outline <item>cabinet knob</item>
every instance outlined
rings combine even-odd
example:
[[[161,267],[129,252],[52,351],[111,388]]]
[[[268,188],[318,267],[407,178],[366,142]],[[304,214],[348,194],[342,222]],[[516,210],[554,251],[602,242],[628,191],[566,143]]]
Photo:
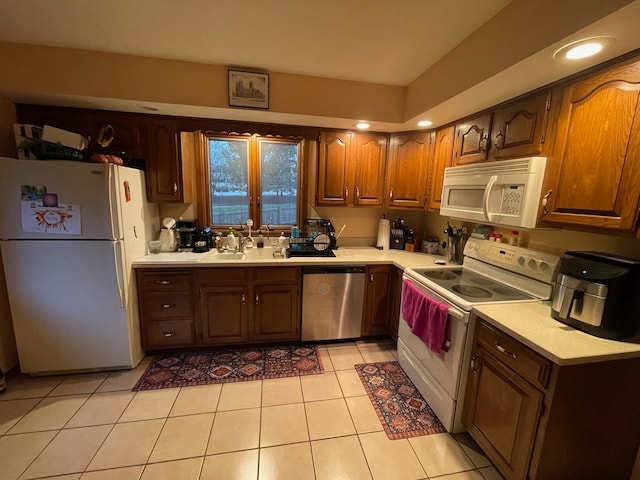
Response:
[[[347,199],[349,195],[349,192],[347,187],[345,187],[345,199]]]
[[[470,367],[473,373],[476,374],[477,374],[478,370],[476,363],[477,359],[477,356],[473,356],[470,362]]]
[[[178,189],[177,183],[175,182],[174,181],[173,188],[173,192],[176,193],[177,193]]]
[[[498,150],[502,148],[504,143],[504,138],[501,131],[498,131],[495,136],[494,143],[496,149]]]
[[[165,337],[172,337],[176,336],[176,333],[174,332],[166,332],[162,335]]]
[[[394,188],[390,189],[389,194],[390,199],[393,199],[393,189]]]
[[[167,285],[171,284],[171,282],[167,280],[160,280],[156,281],[157,284],[162,285]]]
[[[374,275],[372,272],[370,275],[370,282],[373,282],[374,280]]]
[[[162,306],[164,309],[173,308],[175,307],[175,304],[163,304]]]
[[[243,293],[241,296],[241,300],[242,304],[245,304],[246,302],[246,295]]]
[[[255,303],[258,304],[259,304],[259,295],[257,292],[255,295]]]
[[[488,139],[487,135],[483,135],[479,145],[479,150],[483,153],[485,153],[487,150],[487,143]]]

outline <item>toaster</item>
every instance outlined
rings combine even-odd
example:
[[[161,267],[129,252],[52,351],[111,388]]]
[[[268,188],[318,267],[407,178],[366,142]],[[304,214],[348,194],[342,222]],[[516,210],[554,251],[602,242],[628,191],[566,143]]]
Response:
[[[616,256],[607,253],[586,251],[569,251],[562,256],[552,298],[551,316],[555,319],[592,335],[604,338],[622,338],[632,336],[640,323],[640,260]]]

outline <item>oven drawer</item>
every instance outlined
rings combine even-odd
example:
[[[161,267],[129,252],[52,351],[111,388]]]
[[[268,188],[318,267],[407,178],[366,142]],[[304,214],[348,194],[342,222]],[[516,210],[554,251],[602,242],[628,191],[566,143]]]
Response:
[[[551,364],[544,358],[509,336],[483,321],[478,322],[476,337],[478,341],[485,349],[496,357],[504,364],[516,372],[528,381],[542,389],[546,388],[548,381]]]

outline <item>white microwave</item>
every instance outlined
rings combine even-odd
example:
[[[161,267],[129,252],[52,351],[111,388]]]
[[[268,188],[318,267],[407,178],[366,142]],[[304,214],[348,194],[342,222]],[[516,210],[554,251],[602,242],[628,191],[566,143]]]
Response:
[[[458,219],[481,223],[526,228],[535,228],[546,163],[546,157],[530,157],[525,158],[497,161],[450,167],[445,169],[440,214]]]

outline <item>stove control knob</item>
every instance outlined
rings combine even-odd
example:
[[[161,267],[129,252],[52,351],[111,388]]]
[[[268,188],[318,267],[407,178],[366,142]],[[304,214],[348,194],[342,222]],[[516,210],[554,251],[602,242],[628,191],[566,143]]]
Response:
[[[517,259],[517,263],[522,266],[524,266],[525,262],[525,258],[523,256],[519,256]]]
[[[540,269],[540,270],[545,271],[548,269],[548,264],[545,262],[541,260],[538,261],[538,265]]]
[[[529,267],[533,268],[534,270],[537,266],[537,264],[535,259],[530,259],[528,262]]]

